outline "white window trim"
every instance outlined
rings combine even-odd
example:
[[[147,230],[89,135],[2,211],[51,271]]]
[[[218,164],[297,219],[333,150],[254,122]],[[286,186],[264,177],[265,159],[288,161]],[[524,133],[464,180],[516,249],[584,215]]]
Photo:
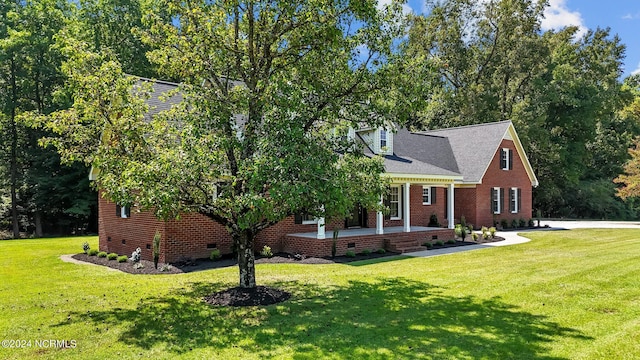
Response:
[[[510,152],[508,148],[502,148],[501,155],[501,163],[502,161],[502,156],[504,156],[505,160],[504,167],[502,167],[502,170],[510,170],[509,165],[510,161],[509,156],[510,156]]]
[[[431,191],[432,187],[431,186],[423,185],[423,189],[422,196],[423,201],[422,204],[425,205],[431,205],[432,203],[432,196]],[[425,188],[428,192],[428,202],[425,202],[424,200]]]
[[[318,224],[318,218],[315,218],[311,220],[302,220],[302,225],[307,225]]]
[[[513,210],[510,212],[514,214],[518,213],[519,204],[518,203],[518,188],[513,187],[510,189],[511,193],[510,205],[511,204],[515,205],[514,206],[514,210]]]
[[[383,128],[379,130],[379,147],[381,152],[384,152],[384,149],[388,148],[389,139],[388,132],[386,129]],[[385,145],[382,145],[383,140],[385,143]],[[383,137],[383,133],[384,135],[384,140]]]
[[[120,206],[120,218],[128,218],[127,213],[128,212],[127,209],[129,207],[125,206]]]
[[[501,188],[499,187],[494,187],[494,193],[495,198],[491,199],[492,203],[492,210],[493,208],[493,204],[497,202],[497,207],[495,211],[493,211],[493,214],[501,214],[502,212],[502,205],[500,200],[501,198]]]
[[[389,220],[401,220],[402,218],[402,197],[403,199],[402,187],[399,185],[392,185],[391,188],[397,188],[398,190],[398,202],[397,200],[398,206],[398,213],[400,216],[395,217],[391,216]],[[391,200],[389,200],[389,203],[391,203]]]

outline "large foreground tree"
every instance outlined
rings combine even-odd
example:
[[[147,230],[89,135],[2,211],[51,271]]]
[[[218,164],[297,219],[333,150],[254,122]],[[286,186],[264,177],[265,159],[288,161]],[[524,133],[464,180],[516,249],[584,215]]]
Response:
[[[392,100],[389,95],[394,72],[392,45],[401,28],[399,3],[381,10],[375,1],[321,0],[291,1],[182,1],[166,0],[157,3],[157,12],[152,11],[144,18],[151,30],[142,33],[143,38],[154,50],[148,56],[168,78],[181,79],[178,96],[183,100],[171,110],[149,118],[147,105],[148,87],[123,73],[117,61],[107,55],[82,51],[82,43],[70,42],[66,49],[70,59],[65,68],[74,92],[74,107],[47,118],[46,126],[60,136],[44,141],[56,145],[65,161],[82,160],[100,170],[96,185],[113,201],[153,211],[161,218],[169,219],[186,212],[198,212],[224,225],[232,237],[237,250],[241,287],[256,287],[253,241],[259,232],[295,213],[303,212],[320,217],[346,216],[357,203],[375,210],[386,187],[381,159],[364,157],[354,140],[346,136],[350,127],[382,125]]]

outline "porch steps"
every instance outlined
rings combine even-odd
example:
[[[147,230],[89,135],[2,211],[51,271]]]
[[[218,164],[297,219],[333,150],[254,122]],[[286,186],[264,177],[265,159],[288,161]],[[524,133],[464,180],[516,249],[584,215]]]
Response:
[[[385,239],[385,249],[388,251],[398,253],[403,253],[419,251],[426,250],[419,243],[417,240],[393,239]]]

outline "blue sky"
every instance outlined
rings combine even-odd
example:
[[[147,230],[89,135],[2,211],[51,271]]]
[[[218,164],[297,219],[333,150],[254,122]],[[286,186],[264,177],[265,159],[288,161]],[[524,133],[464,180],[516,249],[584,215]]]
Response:
[[[558,29],[570,25],[577,25],[584,31],[597,28],[611,28],[613,34],[618,34],[622,42],[627,46],[623,78],[633,73],[640,73],[640,1],[636,0],[549,0],[550,4],[541,23],[543,29]],[[424,8],[424,0],[409,0],[408,5],[415,13],[422,13]],[[379,0],[380,3],[386,3],[390,0]]]

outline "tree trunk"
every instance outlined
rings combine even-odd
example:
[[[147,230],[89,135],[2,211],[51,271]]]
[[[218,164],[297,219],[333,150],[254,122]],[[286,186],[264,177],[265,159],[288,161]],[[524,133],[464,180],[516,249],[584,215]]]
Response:
[[[240,234],[234,235],[233,237],[238,249],[238,257],[239,277],[240,279],[239,286],[243,288],[256,288],[255,267],[255,258],[253,248],[254,238],[255,236],[252,232],[244,231]]]
[[[35,229],[35,235],[38,239],[39,238],[43,237],[42,224],[42,214],[40,210],[36,210],[34,215]]]
[[[10,60],[11,70],[10,78],[12,95],[11,98],[10,124],[11,130],[10,161],[10,181],[11,203],[11,211],[13,234],[13,238],[20,238],[17,197],[18,179],[18,163],[17,159],[18,143],[18,134],[16,120],[16,109],[17,95],[16,72],[15,61],[12,57]]]

